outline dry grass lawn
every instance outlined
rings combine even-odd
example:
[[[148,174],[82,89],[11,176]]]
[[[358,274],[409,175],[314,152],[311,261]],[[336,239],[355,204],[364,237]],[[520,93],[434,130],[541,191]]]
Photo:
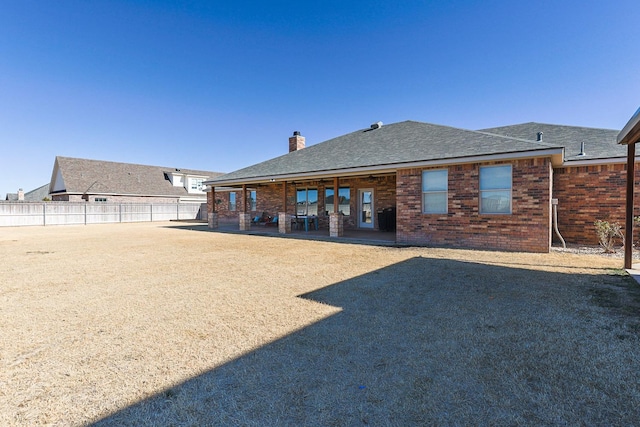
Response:
[[[193,231],[180,222],[81,226],[2,228],[0,237],[0,425],[17,426],[102,424],[106,425],[325,424],[343,425],[428,423],[452,424],[474,420],[490,424],[578,424],[585,419],[606,424],[638,415],[638,394],[608,385],[599,370],[617,370],[616,381],[624,377],[638,385],[638,314],[630,280],[621,271],[622,259],[595,255],[507,253],[419,248],[396,248],[207,232],[205,226]],[[471,362],[478,376],[462,387],[455,368]],[[588,415],[596,400],[606,401],[614,414]],[[543,372],[531,371],[529,353],[543,366]],[[565,409],[560,402],[577,393],[575,405]],[[535,352],[536,341],[557,351]],[[530,337],[528,327],[544,335]],[[478,336],[485,341],[471,345]],[[578,338],[569,329],[581,331]]]

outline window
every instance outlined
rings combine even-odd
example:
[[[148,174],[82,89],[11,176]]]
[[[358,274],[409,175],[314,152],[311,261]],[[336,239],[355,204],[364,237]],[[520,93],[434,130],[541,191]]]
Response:
[[[423,213],[447,213],[448,209],[448,171],[446,170],[433,170],[423,171],[422,176],[423,209]]]
[[[96,202],[107,202],[107,198],[97,197],[93,200]]]
[[[512,178],[512,169],[511,165],[506,165],[502,166],[480,167],[480,213],[490,213],[511,214]]]
[[[338,191],[338,211],[347,216],[350,215],[350,187],[340,187]],[[328,214],[334,212],[334,190],[331,186],[325,189],[325,209]]]
[[[191,181],[191,190],[200,191],[202,191],[203,187],[203,179],[197,179],[193,178],[189,181]]]
[[[257,199],[256,192],[257,191],[253,190],[249,192],[249,201],[250,211],[256,211],[257,209]]]
[[[236,193],[234,192],[230,192],[229,195],[229,211],[236,211]]]
[[[297,215],[318,215],[318,189],[298,189],[296,199],[296,209]]]

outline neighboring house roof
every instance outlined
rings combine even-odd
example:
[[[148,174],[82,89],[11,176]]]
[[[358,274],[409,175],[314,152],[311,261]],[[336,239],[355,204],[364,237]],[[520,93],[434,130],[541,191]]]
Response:
[[[49,190],[50,184],[48,183],[41,186],[24,194],[24,201],[35,202],[42,201],[49,196]]]
[[[626,157],[627,150],[625,146],[617,144],[617,136],[620,131],[614,130],[572,126],[547,124],[531,122],[514,125],[484,129],[480,131],[536,141],[538,132],[542,132],[542,142],[565,147],[565,162]],[[584,142],[584,155],[580,155],[582,142]]]
[[[56,156],[51,183],[51,193],[121,195],[178,197],[191,195],[183,186],[174,186],[170,180],[170,174],[176,174],[207,179],[222,175],[218,172],[205,171],[103,161]]]
[[[42,201],[49,196],[49,183],[41,186],[35,189],[28,192],[24,193],[24,202],[37,202]],[[19,197],[17,193],[7,193],[5,201],[19,201]]]
[[[474,158],[489,156],[497,157],[501,156],[554,155],[561,159],[562,146],[500,135],[412,121],[405,121],[398,123],[382,126],[377,129],[364,129],[295,151],[273,159],[217,177],[206,182],[215,185],[228,183],[257,182],[273,179],[300,176],[321,176],[325,174],[370,170],[375,171],[395,170],[398,166],[407,167],[419,164],[470,160]]]

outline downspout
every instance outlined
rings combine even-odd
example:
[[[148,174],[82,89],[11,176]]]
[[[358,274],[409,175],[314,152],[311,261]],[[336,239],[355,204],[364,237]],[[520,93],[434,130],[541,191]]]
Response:
[[[558,203],[558,199],[552,199],[553,213],[553,227],[556,234],[562,242],[563,248],[567,249],[566,248],[566,244],[558,229],[557,207]]]

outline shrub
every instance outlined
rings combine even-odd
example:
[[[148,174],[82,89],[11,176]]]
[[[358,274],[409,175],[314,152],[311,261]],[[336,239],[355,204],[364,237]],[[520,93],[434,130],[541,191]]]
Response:
[[[615,252],[614,244],[617,238],[621,239],[624,246],[624,236],[621,230],[621,226],[617,223],[610,223],[607,221],[596,220],[594,224],[599,241],[600,244],[604,249],[606,253],[611,253]]]

